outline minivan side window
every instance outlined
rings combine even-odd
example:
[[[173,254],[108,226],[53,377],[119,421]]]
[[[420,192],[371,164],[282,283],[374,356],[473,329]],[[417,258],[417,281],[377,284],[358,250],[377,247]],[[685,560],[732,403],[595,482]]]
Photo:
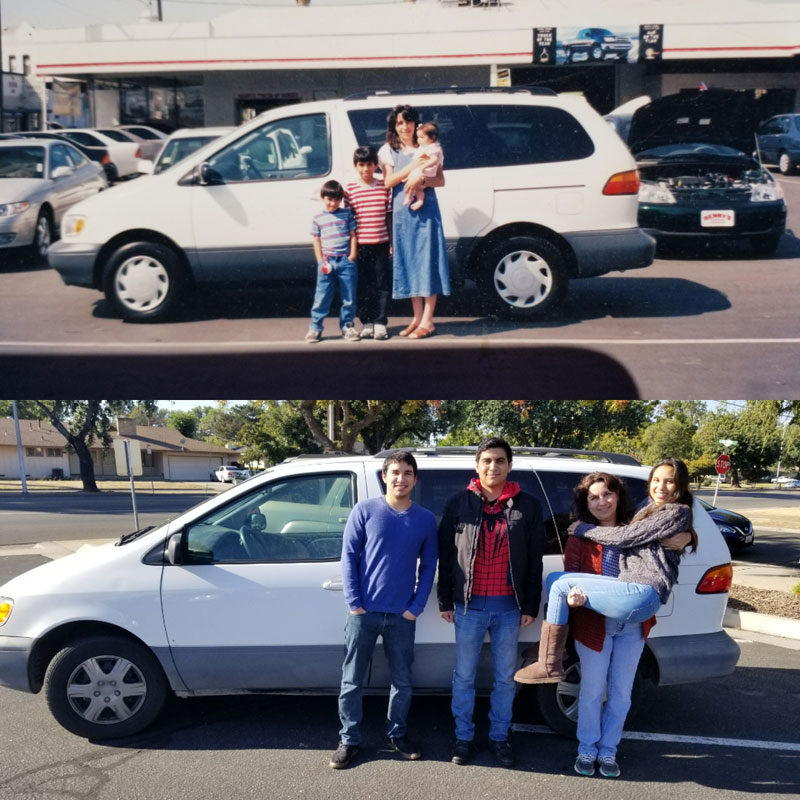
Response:
[[[209,158],[207,165],[207,176],[215,183],[288,180],[321,176],[330,172],[331,160],[327,117],[323,114],[312,114],[269,122],[245,135]]]
[[[489,142],[486,148],[487,156],[482,166],[500,167],[566,161],[588,158],[594,153],[594,143],[577,120],[565,110],[547,106],[507,105],[471,106],[478,136]],[[447,152],[445,148],[445,166],[447,163]]]
[[[573,488],[579,483],[583,476],[579,473],[569,472],[552,472],[538,471],[538,475],[541,480],[550,502],[555,520],[555,527],[551,522],[546,522],[547,534],[546,553],[561,553],[558,540],[561,539],[561,547],[565,546],[568,528],[572,520],[571,513],[573,498]],[[647,482],[641,479],[631,478],[626,478],[625,482],[635,511],[647,498]]]
[[[344,527],[355,500],[355,477],[347,472],[316,474],[276,480],[234,500],[188,526],[184,533],[187,563],[284,562],[340,560]]]

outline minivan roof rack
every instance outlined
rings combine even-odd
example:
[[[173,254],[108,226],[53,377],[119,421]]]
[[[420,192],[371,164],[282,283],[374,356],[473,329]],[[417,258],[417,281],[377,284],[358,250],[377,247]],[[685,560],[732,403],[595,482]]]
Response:
[[[527,455],[545,457],[567,457],[597,460],[615,464],[640,466],[641,462],[629,455],[599,450],[592,450],[568,448],[512,446],[512,452],[516,455]],[[474,454],[477,450],[477,446],[446,446],[429,448],[423,447],[395,448],[408,451],[416,455],[435,456],[462,455]],[[375,454],[374,458],[384,458],[395,450],[384,450]]]
[[[503,94],[524,93],[534,95],[556,96],[557,92],[547,87],[539,86],[521,86],[508,87],[490,86],[453,86],[433,88],[422,88],[399,90],[391,89],[360,92],[346,96],[344,100],[356,100],[382,96],[413,95],[438,94],[495,93]]]

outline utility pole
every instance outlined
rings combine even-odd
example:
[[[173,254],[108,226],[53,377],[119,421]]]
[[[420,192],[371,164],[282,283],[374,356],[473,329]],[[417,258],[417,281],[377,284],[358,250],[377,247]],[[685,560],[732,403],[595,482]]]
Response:
[[[157,0],[157,11],[158,21],[163,21],[162,4],[162,0]]]

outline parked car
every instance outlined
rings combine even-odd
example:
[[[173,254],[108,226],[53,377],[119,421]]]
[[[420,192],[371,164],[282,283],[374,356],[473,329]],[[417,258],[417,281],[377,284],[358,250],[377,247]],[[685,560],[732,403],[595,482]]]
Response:
[[[96,129],[97,132],[115,141],[123,143],[131,143],[137,145],[138,149],[138,158],[152,161],[161,146],[161,140],[144,140],[138,136],[124,129],[111,127],[112,128],[100,128]]]
[[[118,179],[116,168],[112,162],[107,148],[103,146],[89,146],[70,140],[70,145],[76,148],[88,158],[101,166],[105,173],[109,185]],[[57,131],[23,131],[14,135],[24,138],[49,138],[64,141],[65,137],[61,136]]]
[[[758,155],[763,162],[777,165],[781,173],[785,175],[794,172],[800,163],[800,114],[783,114],[771,118],[759,125],[757,132]]]
[[[638,178],[632,158],[620,140],[583,98],[515,90],[480,92],[447,91],[405,95],[377,94],[281,107],[262,114],[184,160],[180,167],[118,189],[102,204],[88,203],[75,210],[64,227],[64,239],[50,260],[67,284],[101,289],[121,314],[132,320],[153,321],[165,318],[189,285],[297,279],[313,282],[313,255],[307,222],[318,212],[320,187],[329,177],[344,180],[353,173],[352,152],[358,144],[383,144],[388,111],[398,103],[414,103],[424,119],[437,121],[447,158],[446,187],[438,189],[454,284],[468,277],[478,282],[488,312],[526,319],[547,313],[564,297],[570,279],[648,266],[653,259],[654,241],[636,226]],[[519,125],[526,126],[527,140],[521,145]],[[505,142],[503,131],[511,130],[514,141]]]
[[[582,60],[601,61],[610,58],[620,61],[626,61],[633,43],[629,37],[617,36],[607,29],[599,28],[585,28],[580,30],[574,39],[563,42],[563,47],[567,63],[571,63]]]
[[[796,488],[800,487],[800,480],[796,479],[789,479],[780,483],[781,488]]]
[[[730,549],[754,545],[754,533],[752,523],[748,518],[736,512],[716,507],[701,499],[697,499],[715,523]]]
[[[684,93],[662,97],[635,110],[631,119],[627,141],[641,174],[638,220],[640,226],[659,240],[745,240],[757,256],[771,255],[776,249],[786,227],[786,209],[782,189],[769,172],[751,157],[756,123],[756,106],[747,94],[731,90],[710,90],[694,93]],[[622,126],[622,119],[613,111],[607,118]]]
[[[354,502],[384,494],[380,470],[385,453],[373,456],[313,456],[292,458],[158,526],[122,536],[116,543],[90,548],[32,570],[0,587],[0,684],[14,689],[44,693],[56,721],[77,735],[100,740],[141,731],[157,717],[169,692],[184,696],[270,691],[336,694],[340,684],[345,608],[339,564],[344,526]],[[639,680],[659,685],[720,679],[734,671],[740,649],[721,627],[732,575],[728,547],[702,505],[696,503],[693,518],[700,545],[682,559],[679,578],[652,631],[639,664]],[[609,454],[517,449],[511,477],[541,502],[546,530],[544,574],[563,569],[563,548],[574,484],[586,473],[599,468],[624,477],[636,501],[646,496],[648,469],[628,458]],[[414,680],[418,691],[450,693],[454,657],[452,628],[440,619],[434,591],[417,623]],[[416,451],[420,474],[413,498],[440,518],[446,498],[465,487],[474,470],[475,447]],[[574,736],[580,672],[572,651],[563,683],[543,685],[524,695],[556,730]],[[369,690],[388,690],[389,671],[379,646],[371,670]],[[535,624],[520,631],[519,656],[539,638],[541,609]],[[482,658],[477,684],[481,691],[491,690],[492,678],[489,657]]]
[[[35,253],[40,259],[45,259],[65,212],[76,203],[107,188],[108,183],[101,167],[86,158],[80,151],[63,140],[20,138],[0,140],[0,249],[32,246]]]
[[[163,141],[163,145],[154,162],[140,161],[138,167],[140,172],[146,174],[158,174],[182,160],[212,141],[234,130],[233,126],[187,128],[176,131]]]
[[[232,465],[223,465],[218,468],[214,474],[217,480],[221,482],[234,482],[239,480],[243,480],[250,477],[250,470]]]
[[[140,156],[139,145],[133,141],[120,141],[92,129],[63,129],[58,132],[72,142],[89,146],[101,146],[107,148],[112,162],[116,170],[119,179],[125,179],[138,175],[137,162]]]
[[[134,137],[140,144],[143,159],[153,161],[160,151],[164,143],[168,137],[168,134],[147,125],[136,124],[118,125],[118,129]]]

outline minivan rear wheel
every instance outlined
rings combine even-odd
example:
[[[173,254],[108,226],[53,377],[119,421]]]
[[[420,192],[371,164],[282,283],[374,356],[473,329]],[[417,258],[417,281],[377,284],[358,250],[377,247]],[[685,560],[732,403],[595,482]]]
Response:
[[[563,257],[557,248],[544,238],[533,236],[514,236],[502,241],[488,252],[484,268],[478,276],[478,282],[484,299],[491,310],[503,317],[532,318],[544,315],[554,308],[564,297],[568,284]]]
[[[44,688],[48,706],[55,719],[65,728],[76,735],[97,740],[128,736],[139,732],[153,722],[164,706],[167,695],[167,683],[162,668],[151,651],[142,644],[117,636],[93,636],[72,643],[56,654],[49,666],[45,677]]]
[[[109,259],[105,269],[103,287],[107,299],[124,317],[133,321],[146,322],[160,321],[167,316],[175,304],[181,288],[181,271],[178,255],[171,248],[156,242],[132,242],[117,249]]]
[[[788,153],[783,152],[779,154],[778,163],[779,170],[781,174],[786,175],[792,172],[794,168],[794,165]]]

